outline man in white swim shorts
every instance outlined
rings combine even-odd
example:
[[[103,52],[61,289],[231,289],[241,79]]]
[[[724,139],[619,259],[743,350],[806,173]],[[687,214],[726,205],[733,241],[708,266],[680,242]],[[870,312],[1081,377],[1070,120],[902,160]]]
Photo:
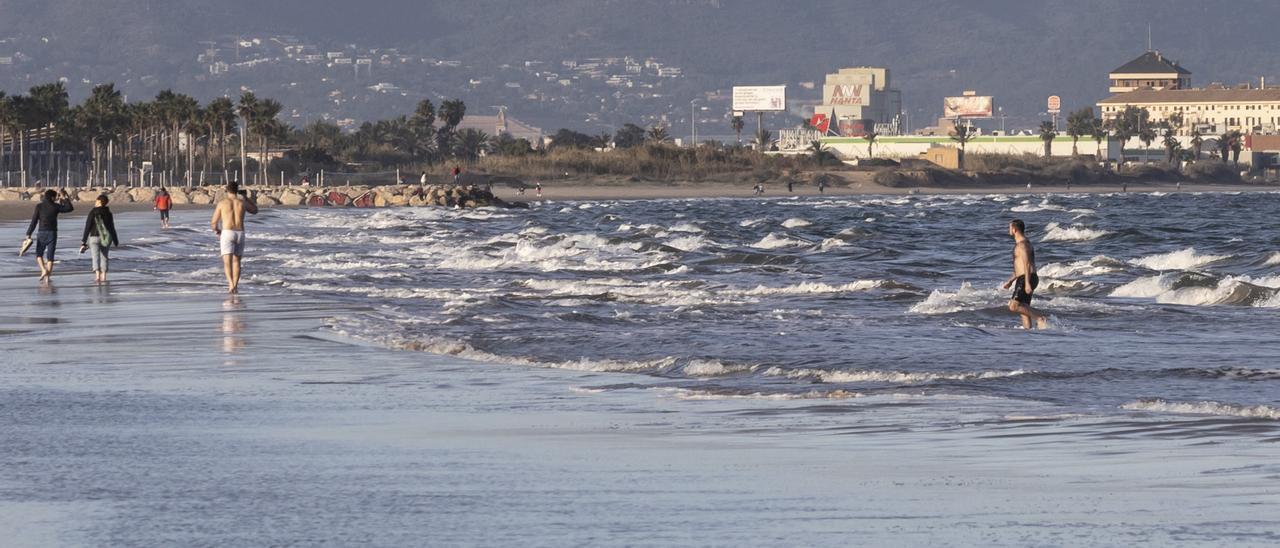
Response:
[[[228,285],[228,293],[237,293],[241,274],[241,262],[245,244],[244,219],[245,213],[258,214],[258,209],[255,203],[248,197],[246,192],[240,190],[237,182],[230,182],[227,186],[227,192],[217,205],[211,220],[212,229],[220,238],[220,253]]]

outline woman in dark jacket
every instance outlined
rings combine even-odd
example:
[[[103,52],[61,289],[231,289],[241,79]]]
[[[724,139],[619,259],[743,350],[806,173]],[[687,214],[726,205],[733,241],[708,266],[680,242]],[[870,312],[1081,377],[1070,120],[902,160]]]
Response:
[[[116,232],[112,214],[107,206],[109,199],[105,193],[96,198],[95,206],[88,214],[82,238],[81,254],[87,249],[91,251],[92,263],[96,282],[101,283],[106,282],[107,278],[110,245],[119,246],[119,238]]]

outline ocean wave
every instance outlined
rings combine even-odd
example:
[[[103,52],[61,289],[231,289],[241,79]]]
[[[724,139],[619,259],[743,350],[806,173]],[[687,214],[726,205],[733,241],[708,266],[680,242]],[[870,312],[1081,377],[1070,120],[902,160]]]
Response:
[[[665,245],[687,252],[691,252],[700,250],[713,243],[700,235],[692,235],[672,239],[666,242]]]
[[[740,364],[731,364],[716,360],[691,360],[682,367],[684,374],[693,377],[712,377],[753,372],[758,366],[754,365]]]
[[[682,400],[704,401],[727,400],[763,400],[782,401],[828,399],[832,400],[860,398],[865,397],[862,393],[842,390],[795,392],[773,392],[722,390],[676,388],[672,389],[661,389]]]
[[[1280,252],[1274,252],[1266,259],[1265,264],[1267,266],[1275,266],[1280,265]]]
[[[810,226],[814,223],[806,219],[800,218],[791,218],[784,221],[781,225],[785,228],[797,228]]]
[[[1125,262],[1103,255],[1098,255],[1090,259],[1072,262],[1067,264],[1051,263],[1041,266],[1036,270],[1042,278],[1066,278],[1099,276],[1121,271],[1125,268]]]
[[[1191,270],[1216,262],[1230,258],[1230,256],[1222,255],[1202,255],[1197,253],[1194,247],[1184,249],[1167,253],[1151,255],[1130,261],[1134,265],[1156,271]]]
[[[770,233],[759,241],[750,245],[750,247],[768,250],[809,245],[809,243],[801,240],[778,235],[774,233]]]
[[[1162,413],[1221,416],[1259,419],[1280,420],[1280,408],[1266,405],[1246,405],[1226,403],[1211,401],[1189,402],[1172,402],[1161,399],[1145,399],[1123,404],[1121,408],[1134,411],[1142,411]]]
[[[814,379],[826,383],[886,383],[911,385],[943,381],[961,381],[999,379],[1021,376],[1030,373],[1025,370],[961,372],[954,373],[940,372],[918,372],[914,373],[893,371],[861,370],[786,369],[773,367],[764,372],[764,376],[775,376],[796,379]]]
[[[776,287],[758,286],[752,289],[738,292],[741,294],[750,296],[779,295],[826,294],[838,293],[859,292],[883,287],[888,283],[882,280],[859,280],[839,285],[833,285],[817,282],[803,282],[795,285]]]
[[[1013,207],[1009,211],[1017,213],[1028,213],[1050,211],[1066,211],[1065,207],[1060,206],[1053,204],[1047,198],[1042,200],[1039,204],[1031,204],[1029,199],[1025,201],[1021,204]]]
[[[1079,225],[1075,225],[1068,227],[1063,227],[1055,222],[1051,222],[1046,227],[1046,232],[1041,242],[1071,242],[1090,241],[1112,234],[1108,231],[1093,229]]]
[[[976,289],[968,282],[964,282],[959,289],[954,291],[934,290],[921,302],[914,305],[909,309],[909,313],[929,315],[949,314],[957,312],[977,310],[1002,306],[1007,303],[1009,293],[1003,290],[993,289]]]
[[[1157,303],[1190,306],[1232,305],[1272,308],[1280,307],[1280,288],[1260,284],[1247,276],[1225,276],[1220,278],[1192,272],[1184,272],[1137,278],[1111,291],[1111,297],[1155,299]],[[1280,278],[1263,278],[1260,282],[1280,285]]]

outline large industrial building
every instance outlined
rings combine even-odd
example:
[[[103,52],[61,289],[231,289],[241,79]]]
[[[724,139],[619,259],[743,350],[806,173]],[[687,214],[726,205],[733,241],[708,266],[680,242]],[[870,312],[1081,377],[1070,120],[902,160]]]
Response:
[[[902,104],[901,92],[891,86],[890,69],[878,67],[856,67],[840,69],[837,73],[827,74],[823,87],[823,103],[815,107],[815,115],[824,115],[834,124],[843,129],[855,124],[860,127],[874,124],[878,131],[885,129],[882,133],[897,133],[891,129],[900,127]]]

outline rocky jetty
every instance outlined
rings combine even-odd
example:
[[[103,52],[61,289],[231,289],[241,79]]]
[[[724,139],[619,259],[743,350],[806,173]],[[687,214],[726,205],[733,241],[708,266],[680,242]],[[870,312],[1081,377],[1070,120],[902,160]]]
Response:
[[[472,185],[388,185],[384,186],[303,187],[299,186],[247,187],[260,206],[317,207],[448,207],[471,208],[489,207],[512,208],[528,208],[527,204],[520,202],[507,202],[496,197],[488,190]],[[151,203],[158,189],[150,188],[107,187],[103,188],[82,188],[71,191],[77,202],[92,202],[99,194],[108,193],[112,203]],[[168,189],[173,203],[179,205],[206,205],[214,203],[223,191],[222,187],[174,187]],[[0,189],[0,201],[39,201],[43,188],[17,189]]]

